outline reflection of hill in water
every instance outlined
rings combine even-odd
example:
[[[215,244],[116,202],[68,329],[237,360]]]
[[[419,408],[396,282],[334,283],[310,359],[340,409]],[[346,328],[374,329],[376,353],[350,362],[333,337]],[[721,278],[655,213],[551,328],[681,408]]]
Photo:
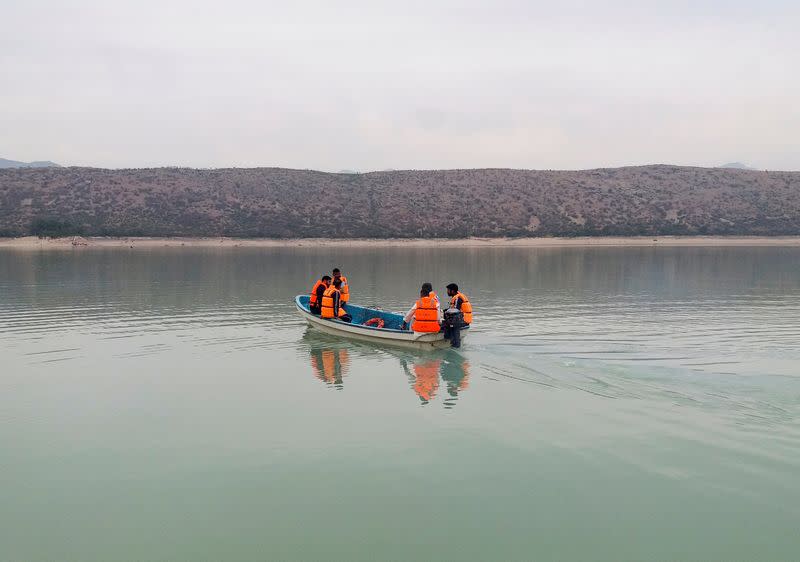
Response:
[[[423,405],[429,404],[441,395],[445,409],[454,407],[460,393],[469,387],[470,363],[456,350],[441,350],[418,352],[395,349],[389,346],[377,346],[336,338],[310,328],[303,334],[303,346],[308,352],[313,375],[327,384],[339,390],[344,388],[345,378],[351,370],[351,365],[362,357],[373,357],[379,355],[396,359],[401,371],[407,376],[411,390],[416,394]]]
[[[508,312],[503,306],[517,301],[524,309],[533,297],[538,305],[553,305],[565,300],[623,299],[639,303],[655,298],[667,301],[687,301],[717,294],[722,289],[743,299],[800,289],[795,249],[731,247],[709,248],[406,248],[303,248],[182,249],[128,250],[122,249],[52,252],[6,252],[0,263],[0,281],[4,286],[5,305],[17,300],[28,305],[62,302],[79,292],[86,302],[119,307],[127,311],[162,311],[178,315],[208,308],[222,312],[228,307],[262,307],[267,322],[277,312],[294,316],[293,296],[308,292],[316,279],[335,265],[343,265],[353,287],[355,303],[405,311],[417,297],[421,280],[431,280],[442,293],[444,284],[456,279],[472,299],[480,301],[482,326],[488,314]]]

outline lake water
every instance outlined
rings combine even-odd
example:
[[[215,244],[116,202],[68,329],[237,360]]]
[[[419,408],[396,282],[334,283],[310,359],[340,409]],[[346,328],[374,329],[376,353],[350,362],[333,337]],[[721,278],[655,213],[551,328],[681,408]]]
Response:
[[[176,249],[0,252],[0,560],[405,560],[677,560],[795,560],[800,546],[800,249],[785,248],[229,249]],[[308,329],[294,310],[293,297],[333,266],[341,266],[350,281],[353,302],[404,311],[414,300],[421,282],[458,282],[474,302],[476,321],[461,350],[421,353],[335,340]]]

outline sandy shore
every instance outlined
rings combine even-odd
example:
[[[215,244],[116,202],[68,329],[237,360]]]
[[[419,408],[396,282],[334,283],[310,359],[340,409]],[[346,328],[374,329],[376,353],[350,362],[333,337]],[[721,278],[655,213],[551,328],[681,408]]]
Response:
[[[420,248],[441,247],[575,247],[598,246],[631,247],[654,246],[685,246],[689,247],[718,246],[783,246],[800,247],[800,236],[782,237],[687,237],[662,236],[658,237],[587,237],[565,238],[478,238],[456,239],[248,239],[226,238],[159,238],[137,237],[124,238],[74,237],[51,239],[40,239],[36,237],[0,238],[0,248],[27,250],[114,248],[134,249],[139,248],[244,248],[345,246],[350,247],[416,247]]]

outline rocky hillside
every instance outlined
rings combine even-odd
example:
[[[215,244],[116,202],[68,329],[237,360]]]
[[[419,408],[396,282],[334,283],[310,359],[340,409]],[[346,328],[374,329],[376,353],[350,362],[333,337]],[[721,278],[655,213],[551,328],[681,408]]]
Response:
[[[775,172],[657,165],[581,171],[533,171],[498,169],[430,171],[390,171],[361,174],[338,174],[272,168],[199,170],[174,168],[118,170],[79,168],[0,169],[0,235],[63,235],[72,234],[130,236],[347,237],[458,237],[695,234],[779,235],[800,234],[800,172]]]

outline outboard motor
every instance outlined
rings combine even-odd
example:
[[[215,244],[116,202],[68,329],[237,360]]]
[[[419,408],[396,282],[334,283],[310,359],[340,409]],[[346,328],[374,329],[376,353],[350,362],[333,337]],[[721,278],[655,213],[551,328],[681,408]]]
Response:
[[[443,319],[444,335],[445,339],[449,339],[453,348],[459,348],[461,344],[460,337],[460,331],[463,324],[463,313],[458,309],[453,307],[444,311]]]

